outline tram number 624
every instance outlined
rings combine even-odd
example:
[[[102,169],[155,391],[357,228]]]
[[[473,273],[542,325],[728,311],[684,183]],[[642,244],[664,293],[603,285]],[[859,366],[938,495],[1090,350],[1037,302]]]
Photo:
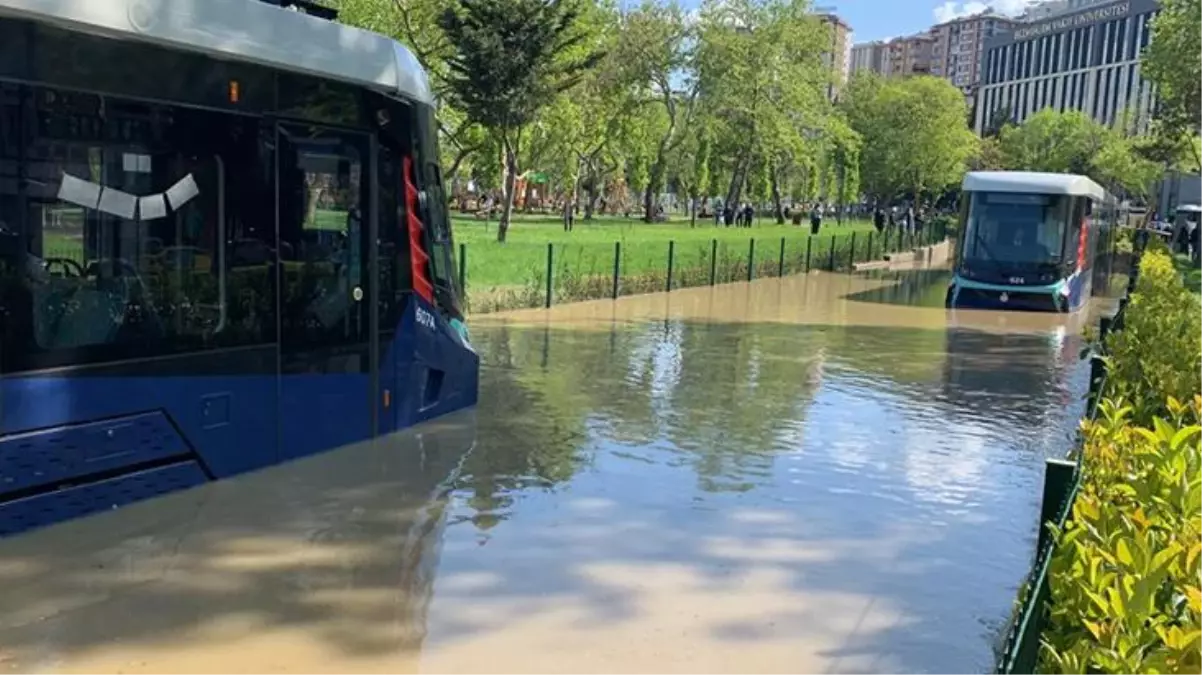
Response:
[[[433,315],[420,307],[416,309],[416,320],[418,324],[433,330],[435,327],[435,321]]]

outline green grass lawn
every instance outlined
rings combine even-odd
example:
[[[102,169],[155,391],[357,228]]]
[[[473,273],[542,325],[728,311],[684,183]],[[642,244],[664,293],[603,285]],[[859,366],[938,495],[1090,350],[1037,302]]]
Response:
[[[465,245],[467,260],[465,278],[469,289],[523,284],[536,277],[545,278],[548,244],[554,244],[553,265],[557,271],[566,267],[581,275],[612,275],[616,243],[621,242],[621,272],[626,275],[667,269],[669,242],[674,242],[674,269],[682,270],[707,260],[715,239],[718,243],[719,256],[748,255],[752,238],[756,240],[757,258],[778,258],[782,238],[787,248],[804,246],[809,233],[808,219],[803,226],[777,225],[771,218],[760,218],[752,228],[715,227],[709,219],[698,221],[697,227],[690,227],[688,219],[680,218],[665,223],[647,224],[639,220],[600,216],[589,222],[577,220],[571,232],[565,232],[559,217],[517,214],[503,244],[496,241],[497,223],[456,215],[452,217],[456,242]],[[849,237],[854,231],[864,237],[872,228],[870,221],[845,221],[843,225],[836,225],[833,219],[824,221],[819,238]]]

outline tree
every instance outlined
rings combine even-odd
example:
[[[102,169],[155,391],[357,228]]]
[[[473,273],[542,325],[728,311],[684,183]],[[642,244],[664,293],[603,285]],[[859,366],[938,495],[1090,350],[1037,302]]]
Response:
[[[448,84],[447,60],[452,54],[451,46],[439,23],[439,18],[445,10],[451,6],[452,0],[342,0],[338,6],[340,22],[392,37],[406,45],[427,73],[433,93],[440,102],[437,118],[440,138],[441,163],[444,177],[449,181],[454,181],[458,173],[488,142],[486,131],[465,116],[463,112],[447,102]]]
[[[981,151],[975,161],[980,168],[998,168],[1087,175],[1115,192],[1121,192],[1145,200],[1160,171],[1160,164],[1146,156],[1146,145],[1154,140],[1147,137],[1130,136],[1095,121],[1080,111],[1061,112],[1048,108],[1036,113],[1019,126],[1007,126],[998,139],[986,139],[980,146]]]
[[[971,163],[973,170],[1006,170],[1005,158],[1002,152],[1000,142],[997,137],[983,137],[978,145],[977,152]]]
[[[810,5],[802,0],[706,0],[701,9],[696,60],[702,104],[714,119],[721,140],[714,145],[723,153],[729,177],[726,204],[737,203],[755,163],[765,161],[766,174],[783,173],[824,142],[834,110],[826,94],[832,73],[822,60],[828,46],[828,29],[810,10]]]
[[[1145,202],[1151,195],[1152,188],[1161,172],[1161,166],[1143,157],[1134,149],[1141,139],[1125,137],[1117,133],[1111,132],[1104,135],[1100,150],[1090,159],[1090,175],[1114,192],[1122,191]]]
[[[1103,147],[1111,131],[1082,112],[1074,110],[1060,112],[1052,108],[1043,108],[1018,126],[1007,126],[999,136],[999,144],[1005,167],[1015,170],[1042,171],[1060,173],[1089,174],[1092,166],[1092,159]]]
[[[1202,0],[1163,0],[1160,4],[1160,12],[1153,21],[1151,39],[1142,56],[1142,74],[1157,86],[1159,102],[1155,129],[1157,134],[1177,143],[1182,143],[1182,137],[1196,137],[1202,130],[1202,53],[1199,48],[1202,43]],[[1181,145],[1192,152],[1195,170],[1202,170],[1202,153],[1198,152],[1196,143],[1188,142]]]
[[[967,127],[967,108],[962,93],[947,81],[939,78],[921,76],[899,80],[881,81],[876,78],[857,78],[849,87],[843,106],[850,124],[862,140],[860,155],[860,178],[865,190],[879,202],[889,202],[901,194],[911,193],[919,200],[925,194],[940,192],[960,179],[967,168],[969,160],[977,154],[978,139]]]
[[[688,136],[696,117],[699,80],[692,71],[693,59],[691,46],[695,41],[695,32],[682,8],[674,2],[663,4],[646,0],[640,8],[624,17],[619,50],[626,67],[632,75],[631,81],[638,93],[662,108],[664,123],[655,133],[654,148],[648,163],[647,181],[643,196],[644,221],[653,223],[656,211],[656,197],[663,188],[670,158]]]
[[[502,146],[505,170],[502,211],[498,232],[498,241],[504,242],[510,224],[523,130],[554,97],[578,83],[583,73],[600,59],[601,53],[584,49],[587,35],[577,29],[579,9],[565,0],[457,0],[457,6],[445,9],[439,23],[452,47],[452,55],[447,59],[449,97],[467,118],[498,136]]]
[[[695,226],[698,207],[702,198],[708,195],[710,187],[711,141],[711,133],[707,126],[703,123],[695,126],[693,131],[671,159],[673,181],[689,198],[690,226]]]

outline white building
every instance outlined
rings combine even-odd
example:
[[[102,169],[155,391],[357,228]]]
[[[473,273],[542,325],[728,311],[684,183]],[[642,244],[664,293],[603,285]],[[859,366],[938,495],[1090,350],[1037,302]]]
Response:
[[[1048,19],[1094,6],[1104,4],[1111,0],[1048,0],[1037,3],[1026,9],[1019,19],[1025,22],[1034,22]]]
[[[855,44],[851,49],[850,64],[851,75],[862,71],[873,72],[883,75],[888,74],[888,43],[881,41]]]

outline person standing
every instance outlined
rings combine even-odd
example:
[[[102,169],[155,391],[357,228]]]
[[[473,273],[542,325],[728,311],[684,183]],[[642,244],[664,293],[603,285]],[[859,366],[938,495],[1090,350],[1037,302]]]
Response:
[[[563,224],[565,232],[568,232],[572,231],[574,223],[574,203],[569,199],[565,199],[563,214]]]
[[[812,208],[810,213],[811,235],[818,235],[821,226],[822,214],[821,206],[817,203],[815,203]]]
[[[883,210],[879,204],[875,207],[873,214],[873,223],[878,235],[882,234],[886,225],[885,215]]]

